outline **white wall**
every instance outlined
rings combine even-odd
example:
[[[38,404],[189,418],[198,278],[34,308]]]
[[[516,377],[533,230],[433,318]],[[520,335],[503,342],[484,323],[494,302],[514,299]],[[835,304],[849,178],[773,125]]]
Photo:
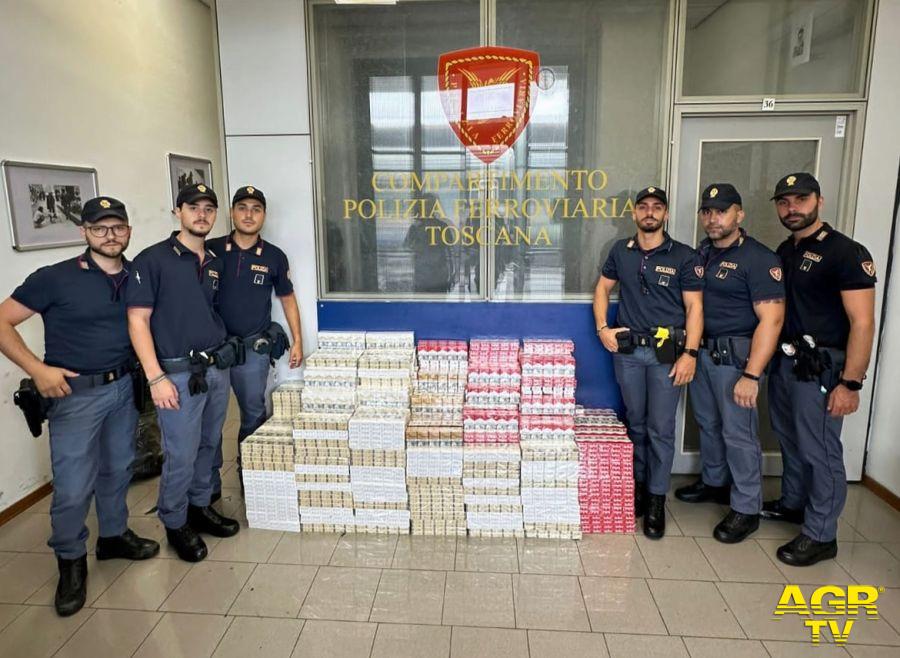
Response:
[[[872,74],[857,209],[858,218],[880,217],[879,228],[871,228],[872,223],[857,221],[856,237],[871,249],[879,269],[879,300],[885,283],[884,277],[887,260],[887,233],[882,227],[891,222],[900,156],[900,128],[897,123],[897,109],[900,105],[900,86],[897,73],[900,68],[900,0],[881,0],[877,19]],[[900,497],[900,443],[897,439],[900,426],[900,408],[896,380],[897,370],[900,362],[900,235],[893,246],[893,280],[884,303],[887,310],[883,329],[884,337],[878,360],[879,370],[872,401],[872,420],[870,428],[865,473]]]
[[[61,2],[57,0],[0,0],[0,86],[4,91],[0,112],[0,159],[89,166],[97,169],[100,192],[125,201],[135,230],[129,256],[166,236],[174,226],[166,158],[168,152],[205,157],[213,161],[214,181],[219,188],[224,182],[214,60],[215,39],[210,8],[197,0],[93,0],[89,2]],[[32,439],[18,409],[12,404],[12,394],[24,373],[0,356],[0,425],[3,429],[3,458],[0,462],[0,511],[51,479],[47,438]],[[80,247],[19,253],[13,252],[8,229],[0,229],[0,298],[4,298],[35,268],[77,255]],[[32,350],[43,355],[43,329],[39,317],[22,324],[21,331]],[[8,225],[6,205],[0,203],[0,225]]]
[[[229,192],[248,183],[264,191],[267,199],[267,214],[263,237],[283,249],[290,260],[292,277],[300,309],[305,353],[314,351],[317,328],[317,285],[309,112],[304,14],[301,0],[217,0],[216,8]],[[277,378],[289,378],[293,375],[281,360],[276,373]],[[283,321],[280,305],[273,305],[273,320]]]

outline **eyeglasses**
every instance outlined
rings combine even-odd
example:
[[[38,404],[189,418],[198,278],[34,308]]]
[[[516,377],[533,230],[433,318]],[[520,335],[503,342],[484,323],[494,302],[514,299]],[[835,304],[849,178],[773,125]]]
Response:
[[[86,227],[86,230],[93,236],[99,238],[105,238],[111,230],[115,237],[123,237],[128,234],[130,230],[130,226],[126,224],[118,224],[113,226],[99,225]]]

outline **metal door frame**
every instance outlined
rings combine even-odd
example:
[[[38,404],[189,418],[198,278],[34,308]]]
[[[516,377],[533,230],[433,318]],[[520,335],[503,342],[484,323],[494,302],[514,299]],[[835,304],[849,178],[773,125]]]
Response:
[[[685,120],[700,118],[723,120],[737,118],[770,119],[848,115],[843,158],[840,164],[841,180],[839,189],[828,197],[839,199],[833,209],[835,226],[849,235],[854,235],[855,213],[862,151],[863,129],[865,122],[865,102],[839,103],[785,103],[775,111],[761,112],[758,104],[726,105],[675,105],[668,176],[670,208],[678,208],[680,178],[679,163],[683,146],[681,142]],[[685,452],[683,448],[685,433],[686,395],[680,398],[676,422],[676,451],[673,473],[698,473],[700,468],[700,452]],[[848,480],[861,479],[867,439],[863,428],[864,439],[859,451],[844,451]],[[764,454],[764,470],[771,473],[779,471],[780,455]],[[688,219],[676,216],[670,219],[679,226]],[[871,397],[872,391],[865,390],[860,394]],[[696,221],[690,232],[696,236]],[[821,139],[806,136],[794,139]],[[770,141],[789,138],[773,137]],[[851,423],[845,422],[845,433]],[[817,152],[817,168],[821,152]],[[700,138],[700,149],[705,140]],[[698,152],[698,177],[700,159]],[[732,141],[752,141],[736,139]],[[711,141],[724,141],[716,138]]]

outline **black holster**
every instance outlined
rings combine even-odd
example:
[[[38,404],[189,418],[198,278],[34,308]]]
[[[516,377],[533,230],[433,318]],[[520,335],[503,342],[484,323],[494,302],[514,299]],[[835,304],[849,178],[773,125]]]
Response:
[[[42,425],[47,416],[50,404],[49,400],[40,395],[33,380],[29,378],[20,381],[19,389],[14,392],[14,404],[19,407],[22,411],[31,434],[35,437],[39,437],[42,432]]]
[[[273,364],[290,348],[290,341],[285,331],[281,325],[275,322],[272,322],[266,332],[269,338],[271,344],[269,354]]]
[[[829,392],[837,386],[842,375],[846,357],[846,351],[827,347],[819,348],[822,354],[822,357],[825,367],[823,371],[819,376],[819,384]]]
[[[741,370],[745,369],[749,357],[752,340],[746,337],[725,337],[705,339],[702,344],[709,351],[711,359],[715,365],[722,365],[733,366]]]
[[[663,339],[655,337],[655,333],[651,335],[652,344],[659,364],[674,364],[678,358],[684,352],[686,341],[686,334],[685,330],[672,327],[664,327],[668,332],[668,338]]]
[[[136,410],[141,414],[144,410],[147,402],[151,397],[149,384],[142,367],[139,365],[132,370],[133,399]]]
[[[226,369],[243,363],[245,359],[245,354],[243,341],[237,337],[229,337],[225,342],[210,353],[211,360],[217,369]]]
[[[208,384],[206,380],[206,372],[208,365],[208,361],[199,354],[192,353],[190,357],[190,366],[189,371],[191,374],[188,383],[188,389],[191,397],[208,391]]]
[[[636,346],[633,335],[629,329],[617,332],[615,336],[618,344],[618,353],[623,354],[632,354],[635,350]]]

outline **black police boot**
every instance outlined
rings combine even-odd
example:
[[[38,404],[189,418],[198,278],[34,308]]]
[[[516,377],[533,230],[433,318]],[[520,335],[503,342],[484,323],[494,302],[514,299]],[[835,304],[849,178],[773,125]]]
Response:
[[[238,533],[240,527],[238,521],[220,515],[212,506],[200,507],[189,504],[187,514],[188,522],[193,529],[197,532],[203,532],[217,537],[228,538]]]
[[[677,499],[688,503],[694,503],[713,502],[723,505],[730,505],[730,486],[712,486],[705,484],[701,478],[700,478],[692,484],[676,489],[674,493]]]
[[[838,552],[837,541],[823,542],[816,541],[801,533],[793,540],[777,549],[776,556],[782,562],[792,566],[810,566],[822,560],[835,558]]]
[[[646,536],[651,539],[659,539],[663,537],[665,533],[665,503],[666,497],[662,495],[647,494],[647,502],[643,524],[643,531]]]
[[[196,531],[187,523],[179,529],[166,528],[166,533],[169,544],[174,548],[180,559],[190,562],[198,562],[203,560],[207,556],[208,552],[206,544]]]
[[[764,519],[787,522],[801,525],[804,520],[804,509],[797,510],[790,508],[784,505],[781,499],[767,501],[763,503],[761,515]]]
[[[647,494],[645,483],[635,482],[634,502],[635,518],[638,518],[642,517],[645,511]]]
[[[75,559],[57,558],[59,571],[59,579],[54,602],[57,613],[63,617],[70,616],[78,612],[85,605],[87,580],[87,562],[86,555]]]
[[[759,525],[759,515],[743,514],[732,509],[720,523],[714,528],[714,538],[720,542],[729,544],[741,542],[752,533],[758,529]]]
[[[121,535],[112,537],[99,537],[96,546],[96,560],[103,560],[119,558],[133,560],[146,560],[159,554],[160,546],[156,541],[139,537],[129,528]]]

